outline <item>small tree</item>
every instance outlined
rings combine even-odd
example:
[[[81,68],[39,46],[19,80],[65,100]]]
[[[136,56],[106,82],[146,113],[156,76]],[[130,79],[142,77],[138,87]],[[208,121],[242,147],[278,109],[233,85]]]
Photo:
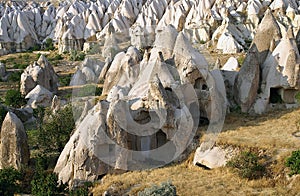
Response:
[[[50,152],[61,152],[66,144],[70,137],[70,135],[75,127],[75,124],[71,105],[68,105],[68,106],[58,111],[57,113],[53,114],[48,111],[48,114],[47,114],[43,123],[39,131],[38,132],[39,148],[45,153]]]
[[[11,196],[15,195],[14,194],[14,193],[18,193],[20,190],[20,186],[18,183],[18,181],[22,180],[22,176],[21,173],[17,170],[11,167],[3,169],[0,170],[0,195]]]

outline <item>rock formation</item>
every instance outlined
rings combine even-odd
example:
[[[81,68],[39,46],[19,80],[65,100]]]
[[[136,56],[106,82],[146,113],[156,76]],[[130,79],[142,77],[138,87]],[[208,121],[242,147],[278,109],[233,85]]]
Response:
[[[17,169],[20,169],[28,164],[30,156],[29,153],[29,148],[27,142],[27,136],[22,123],[20,119],[13,113],[12,112],[8,112],[2,124],[1,132],[0,137],[1,142],[0,145],[0,169],[2,169],[8,167],[13,167]]]
[[[282,30],[279,26],[278,23],[269,10],[267,10],[263,19],[259,26],[256,34],[242,66],[237,76],[234,89],[235,99],[243,112],[249,112],[262,113],[268,110],[272,104],[292,104],[296,103],[295,96],[299,89],[299,53],[292,28],[285,32],[283,38],[281,38]]]
[[[24,71],[21,76],[20,86],[20,90],[23,95],[26,95],[33,89],[38,85],[40,85],[47,89],[49,91],[56,93],[58,89],[58,77],[54,70],[52,66],[48,61],[43,55],[41,55],[38,61],[33,63],[33,64],[28,66]]]
[[[105,80],[103,94],[107,94],[107,100],[100,101],[92,109],[86,113],[78,123],[75,132],[65,147],[56,165],[55,170],[62,182],[67,182],[72,186],[85,181],[93,181],[100,175],[107,173],[111,169],[119,169],[123,170],[154,167],[163,165],[179,158],[191,141],[198,126],[200,115],[209,119],[214,125],[223,120],[227,104],[224,84],[220,71],[210,72],[205,58],[196,50],[192,46],[182,32],[178,33],[174,26],[170,25],[158,33],[152,49],[145,52],[144,59],[135,47],[129,47],[126,52],[119,52],[105,72]],[[166,50],[159,40],[174,37],[165,45]],[[85,106],[90,109],[90,103]],[[215,131],[218,127],[212,126]]]
[[[27,105],[28,105],[33,108],[37,108],[38,106],[45,107],[51,106],[53,95],[54,94],[42,86],[40,85],[38,85],[28,93],[25,97],[25,99],[28,99]]]
[[[20,3],[13,1],[8,1],[1,3],[0,22],[0,54],[26,50],[44,42],[49,38],[58,44],[59,52],[69,52],[73,50],[82,50],[85,43],[89,44],[91,40],[96,41],[103,44],[113,28],[116,38],[123,41],[131,39],[132,45],[141,48],[152,46],[155,37],[156,29],[156,25],[159,29],[172,24],[176,30],[184,32],[191,42],[201,43],[213,40],[213,47],[223,53],[234,53],[243,50],[247,50],[248,46],[244,42],[244,40],[252,40],[256,32],[266,9],[271,9],[283,29],[292,26],[295,33],[299,32],[299,1],[294,0],[290,1],[248,0],[250,1],[234,0],[226,1],[216,0],[212,1],[186,0],[180,0],[176,1],[166,0],[159,1],[155,0],[134,0],[136,1],[124,0],[86,1],[74,0],[76,1],[61,2],[57,5],[41,3]],[[126,34],[124,37],[118,37],[119,33]],[[105,53],[111,53],[107,50]]]

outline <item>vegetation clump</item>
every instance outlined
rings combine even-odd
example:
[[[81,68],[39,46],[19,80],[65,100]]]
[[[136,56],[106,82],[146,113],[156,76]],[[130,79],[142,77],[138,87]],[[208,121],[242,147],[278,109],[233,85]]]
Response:
[[[160,185],[161,186],[154,185],[151,187],[139,192],[138,195],[139,196],[176,196],[176,188],[172,183],[168,182],[165,182]]]
[[[15,90],[11,89],[13,90],[8,90],[5,97],[5,103],[7,106],[16,107],[14,108],[19,108],[24,105],[26,104],[26,100],[24,96],[23,96],[19,90]]]
[[[298,151],[293,151],[291,156],[287,158],[285,165],[290,168],[291,172],[290,171],[290,176],[296,174],[300,174],[300,150],[296,150]]]
[[[238,155],[230,160],[226,165],[236,170],[240,177],[245,178],[252,180],[253,179],[257,179],[262,177],[265,175],[266,169],[259,161],[260,161],[260,157],[255,153],[249,151],[246,151],[242,152]]]
[[[15,195],[13,194],[15,193],[19,193],[20,191],[20,185],[18,182],[23,179],[22,178],[21,172],[11,167],[7,168],[5,168],[0,170],[0,195],[11,196]]]
[[[70,137],[70,135],[75,127],[75,124],[71,105],[68,105],[54,114],[49,111],[46,111],[46,114],[45,119],[42,124],[40,130],[39,128],[37,136],[39,143],[38,147],[42,152],[47,153],[60,153],[63,149]]]

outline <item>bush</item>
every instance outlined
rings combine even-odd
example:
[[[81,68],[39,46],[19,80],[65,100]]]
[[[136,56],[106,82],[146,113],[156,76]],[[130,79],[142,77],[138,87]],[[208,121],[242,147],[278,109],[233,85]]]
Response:
[[[72,76],[72,74],[67,74],[69,75],[63,75],[59,77],[59,82],[60,86],[69,86]]]
[[[63,58],[64,57],[60,54],[56,54],[51,60],[57,61],[58,60],[62,60]]]
[[[291,172],[290,171],[290,176],[296,174],[300,174],[300,150],[296,150],[298,151],[293,151],[291,156],[287,158],[285,165],[290,168]]]
[[[147,188],[143,191],[138,192],[138,196],[176,196],[176,187],[172,184],[170,182],[167,182],[163,183],[159,186],[155,185],[151,186],[153,187]]]
[[[258,155],[249,151],[245,151],[247,152],[243,152],[239,155],[238,155],[228,162],[227,165],[228,166],[235,169],[239,175],[240,177],[244,178],[253,179],[257,179],[262,177],[265,173],[265,167],[261,164],[259,162],[260,159]]]
[[[69,193],[70,196],[88,196],[89,194],[89,187],[93,186],[92,185],[92,183],[90,182],[85,182],[83,186],[77,187],[73,190],[70,190]]]
[[[53,44],[53,40],[51,38],[47,38],[44,44],[44,50],[49,51],[50,50],[54,50],[55,48]]]
[[[11,167],[3,169],[0,170],[0,195],[11,196],[15,195],[13,194],[15,193],[19,193],[20,189],[20,184],[19,186],[18,181],[22,180],[22,176],[20,172],[15,169]]]
[[[68,105],[68,106],[58,111],[57,113],[53,114],[52,113],[48,111],[48,115],[47,113],[46,118],[43,123],[42,126],[38,132],[38,134],[39,148],[45,153],[52,152],[56,152],[60,153],[63,149],[70,137],[70,135],[75,127],[75,124],[71,105]]]
[[[14,64],[13,67],[15,69],[24,69],[29,65],[24,63],[25,64],[16,63],[18,64]]]
[[[74,61],[83,61],[86,55],[84,54],[86,53],[80,52],[79,53],[75,50],[71,50],[73,51],[70,51],[70,56],[69,60]]]
[[[8,90],[5,97],[5,103],[6,105],[18,108],[26,104],[26,101],[24,97],[20,92],[21,91],[15,90]]]
[[[59,185],[58,183],[58,179],[57,175],[51,172],[46,171],[47,167],[47,163],[48,161],[46,157],[39,156],[36,160],[36,171],[32,181],[31,182],[31,193],[36,196],[48,196],[63,195],[64,189],[65,189],[65,185]]]
[[[22,72],[16,71],[18,72],[14,72],[9,75],[8,80],[10,82],[20,82]]]

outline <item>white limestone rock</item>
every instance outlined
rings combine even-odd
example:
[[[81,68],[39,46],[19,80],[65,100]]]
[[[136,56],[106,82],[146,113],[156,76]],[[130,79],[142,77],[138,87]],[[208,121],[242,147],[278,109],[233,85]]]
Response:
[[[28,99],[27,105],[28,105],[33,108],[37,108],[38,106],[45,107],[51,106],[53,95],[54,94],[42,86],[40,85],[38,85],[33,89],[26,95],[25,99]]]
[[[21,121],[14,113],[10,112],[8,112],[2,124],[1,132],[0,137],[0,169],[6,168],[9,167],[13,167],[20,170],[23,166],[28,164],[30,158],[29,149],[27,141],[27,135],[25,131],[24,127]]]
[[[58,77],[54,70],[52,66],[48,61],[43,55],[41,55],[38,61],[33,63],[33,64],[28,66],[24,71],[21,76],[20,86],[20,90],[23,95],[27,95],[30,91],[38,85],[40,85],[52,92],[56,93],[58,89]]]
[[[221,70],[230,71],[238,71],[239,65],[239,64],[236,58],[232,57],[231,56],[223,66],[221,69]]]

